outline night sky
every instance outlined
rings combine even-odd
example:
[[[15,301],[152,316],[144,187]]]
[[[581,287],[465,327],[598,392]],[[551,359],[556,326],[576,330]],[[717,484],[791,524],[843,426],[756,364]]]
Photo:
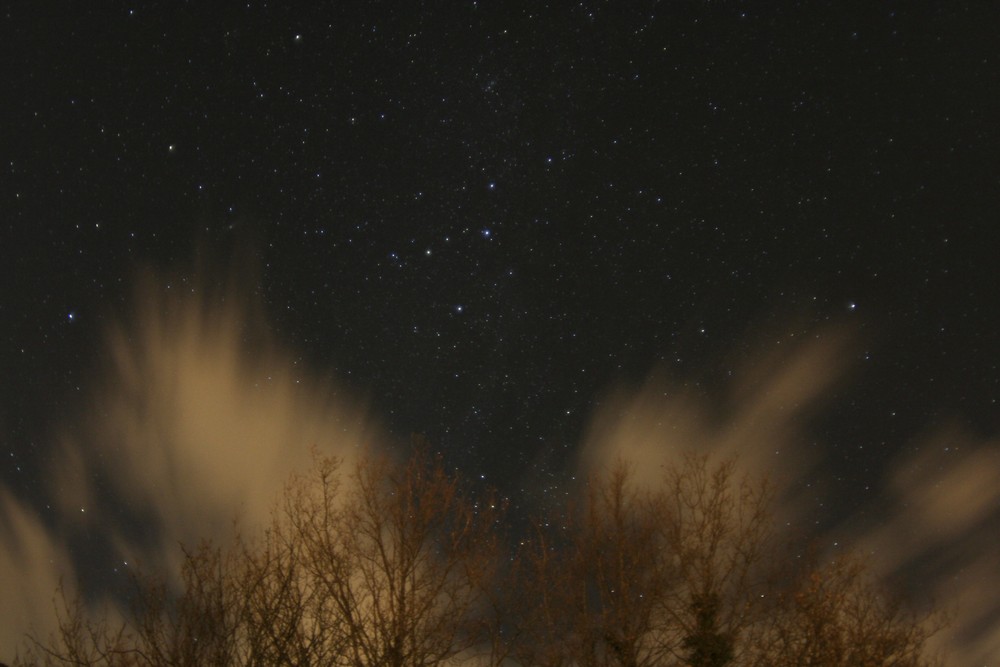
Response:
[[[820,462],[825,493],[813,524],[881,523],[890,481],[921,474],[901,463],[956,450],[967,468],[1000,478],[1000,289],[1000,124],[999,13],[952,1],[931,10],[893,2],[848,9],[839,3],[530,3],[373,3],[251,4],[202,9],[192,4],[17,3],[3,10],[0,38],[5,85],[0,108],[0,372],[0,539],[17,545],[17,515],[66,547],[81,579],[107,576],[105,533],[74,531],[58,499],[66,437],[111,414],[101,403],[117,386],[108,332],[127,331],[117,344],[128,346],[158,309],[169,323],[172,299],[194,301],[207,322],[240,301],[250,322],[232,326],[232,345],[257,360],[236,362],[232,386],[266,384],[269,358],[288,382],[365,413],[390,447],[421,433],[451,466],[501,488],[516,512],[530,513],[549,492],[565,493],[595,418],[616,392],[642,392],[649,377],[701,406],[706,424],[723,424],[740,409],[732,387],[744,369],[802,341],[837,337],[836,382],[823,377],[822,404],[797,423],[797,444]],[[91,491],[110,511],[98,525],[124,521],[131,536],[149,507],[136,508],[94,462],[112,455],[78,443]],[[978,554],[999,555],[996,506],[987,506],[967,522]],[[1000,627],[995,605],[980,629]]]

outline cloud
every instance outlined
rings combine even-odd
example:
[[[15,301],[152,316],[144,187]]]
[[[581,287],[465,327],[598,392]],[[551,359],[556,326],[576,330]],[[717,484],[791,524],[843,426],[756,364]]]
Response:
[[[145,522],[159,533],[153,551],[192,541],[227,530],[237,512],[253,520],[265,516],[291,470],[306,464],[311,446],[347,458],[378,437],[362,407],[314,376],[275,344],[245,305],[193,289],[185,292],[164,288],[164,280],[154,275],[144,277],[136,297],[138,308],[133,325],[117,328],[109,336],[110,363],[85,428],[63,437],[52,490],[68,513],[89,501],[138,508]],[[106,486],[100,497],[92,487],[95,478]],[[100,506],[94,517],[115,509]]]
[[[743,469],[751,475],[768,479],[778,497],[782,523],[800,521],[808,503],[805,497],[820,493],[816,468],[821,462],[813,448],[807,447],[809,422],[820,413],[832,389],[845,380],[850,365],[845,363],[853,348],[850,338],[835,328],[809,334],[748,336],[760,340],[760,351],[730,364],[725,383],[714,396],[708,394],[699,381],[678,382],[657,371],[638,389],[619,388],[596,409],[582,447],[579,464],[585,470],[606,469],[619,457],[632,462],[639,482],[652,485],[662,481],[662,464],[686,452],[698,452],[726,458],[737,457]]]
[[[0,534],[4,597],[1,644],[8,646],[32,626],[44,636],[53,616],[52,598],[60,577],[91,595],[139,562],[145,571],[177,573],[182,555],[178,545],[231,537],[234,518],[251,527],[265,521],[291,471],[307,466],[312,448],[350,460],[367,447],[379,447],[383,439],[360,402],[347,398],[333,383],[308,371],[269,336],[260,311],[241,289],[212,290],[174,276],[148,271],[137,282],[132,316],[111,329],[91,398],[81,418],[65,425],[54,446],[45,482],[56,516],[51,528],[7,492],[0,494]]]
[[[833,522],[825,505],[832,482],[810,426],[835,390],[850,381],[853,340],[841,331],[830,329],[808,335],[755,337],[761,345],[745,345],[747,363],[733,364],[728,383],[712,396],[696,381],[679,382],[659,371],[638,388],[620,388],[603,401],[594,414],[578,460],[582,473],[608,469],[619,456],[632,463],[637,481],[651,486],[662,482],[663,465],[688,451],[736,459],[744,470],[755,477],[767,476],[775,493],[775,525],[790,535],[866,554],[876,575],[915,594],[917,604],[933,602],[951,616],[950,626],[933,638],[932,645],[956,665],[989,664],[1000,652],[1000,529],[1000,441],[975,437],[957,424],[932,431],[907,445],[888,467],[878,492],[852,516]]]
[[[361,403],[305,367],[270,335],[260,308],[244,289],[147,271],[137,280],[132,313],[110,329],[92,393],[81,417],[65,424],[55,441],[46,483],[54,513],[43,518],[9,492],[0,488],[0,587],[6,594],[0,614],[0,645],[10,647],[30,628],[45,637],[53,621],[53,597],[59,582],[99,597],[101,587],[139,561],[146,571],[176,572],[181,554],[177,544],[229,537],[235,517],[250,526],[265,520],[290,471],[307,466],[311,447],[349,459],[368,447],[383,448],[386,440]],[[809,530],[824,492],[824,465],[810,428],[836,389],[849,382],[855,341],[836,327],[810,333],[749,336],[721,375],[726,380],[707,389],[695,379],[681,382],[660,371],[639,388],[620,387],[599,402],[579,450],[579,465],[586,470],[603,469],[619,456],[630,460],[643,483],[657,483],[665,460],[687,450],[736,457],[750,474],[769,476],[778,496],[778,525]],[[879,573],[894,581],[906,572],[955,615],[953,627],[938,640],[958,664],[981,664],[1000,652],[1000,611],[994,591],[1000,590],[1000,442],[979,439],[956,426],[924,436],[890,466],[878,499],[836,530],[833,538],[871,555]]]
[[[62,577],[66,577],[68,586],[72,587],[73,571],[70,557],[63,543],[50,532],[38,515],[4,489],[0,489],[0,583],[4,601],[0,608],[0,647],[14,647],[24,639],[24,634],[31,626],[44,637],[54,629],[54,610],[53,599]]]
[[[955,424],[938,429],[915,442],[911,451],[894,461],[882,496],[876,521],[850,523],[840,531],[851,538],[860,550],[868,554],[879,573],[903,583],[923,597],[938,602],[951,617],[951,624],[933,642],[955,665],[983,665],[1000,655],[1000,567],[1000,440],[981,439]]]

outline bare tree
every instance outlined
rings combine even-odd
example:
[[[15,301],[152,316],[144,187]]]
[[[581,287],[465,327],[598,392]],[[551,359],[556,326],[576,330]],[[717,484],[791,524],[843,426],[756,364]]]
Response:
[[[661,485],[640,489],[625,462],[590,480],[580,498],[555,516],[539,522],[513,560],[499,538],[503,509],[491,493],[476,495],[438,460],[420,452],[403,465],[377,457],[363,458],[343,477],[339,461],[317,455],[311,471],[291,478],[266,530],[249,537],[237,536],[231,549],[207,543],[186,552],[179,587],[154,577],[140,577],[131,615],[122,623],[112,615],[91,617],[81,602],[63,603],[57,637],[35,644],[14,665],[148,666],[249,665],[433,667],[447,663],[560,667],[929,667],[925,646],[935,626],[886,595],[867,575],[862,558],[846,557],[800,572],[786,566],[771,536],[767,485],[738,475],[735,463],[694,456],[665,467]]]
[[[476,502],[457,477],[446,472],[439,461],[419,453],[402,467],[382,458],[361,458],[342,490],[338,461],[318,456],[311,473],[291,478],[269,528],[257,538],[237,539],[234,549],[224,550],[208,543],[185,553],[181,590],[175,594],[161,579],[141,576],[130,622],[113,630],[106,620],[91,621],[81,603],[67,604],[60,635],[47,644],[39,642],[21,664],[129,665],[317,665],[431,667],[490,643],[490,625],[481,622],[498,557],[497,530],[502,508],[491,494]]]
[[[587,486],[584,504],[567,508],[562,518],[537,523],[534,537],[522,555],[525,589],[533,592],[537,599],[524,601],[522,624],[527,630],[518,652],[523,663],[559,667],[566,665],[617,665],[635,667],[658,664],[664,656],[661,634],[661,605],[679,572],[663,547],[662,503],[658,496],[635,488],[627,464],[620,461],[606,477],[593,477]]]
[[[778,594],[766,640],[756,643],[757,662],[777,667],[838,667],[842,665],[855,665],[859,667],[926,667],[937,663],[927,655],[926,644],[931,635],[942,627],[943,619],[936,613],[919,614],[910,610],[868,574],[864,561],[857,556],[848,554],[831,560],[823,566],[811,568],[796,579],[792,587]]]
[[[383,459],[365,459],[356,467],[344,507],[337,512],[326,499],[306,496],[296,500],[294,516],[297,537],[304,542],[313,576],[322,596],[341,623],[347,646],[346,664],[421,667],[439,664],[476,646],[481,640],[477,618],[499,554],[495,536],[501,508],[491,496],[477,502],[468,497],[455,477],[446,473],[438,461],[431,463],[420,454],[399,470]],[[337,531],[323,530],[324,525],[334,526]]]
[[[617,664],[638,664],[638,640],[648,635],[651,610],[657,584],[650,580],[658,575],[645,556],[652,553],[655,535],[648,499],[628,485],[628,468],[622,463],[605,479],[594,478],[588,485],[584,504],[566,508],[564,516],[536,522],[533,539],[526,541],[519,560],[522,582],[517,587],[525,593],[515,617],[521,631],[516,653],[521,663],[546,666]]]
[[[15,656],[13,663],[14,667],[23,667],[37,665],[72,665],[77,666],[106,665],[110,667],[129,667],[137,663],[132,659],[132,642],[134,638],[129,632],[126,623],[116,623],[110,613],[92,615],[79,597],[68,599],[64,588],[60,584],[55,605],[58,632],[45,643],[33,637],[25,649],[24,654]]]
[[[921,667],[932,664],[923,657],[932,628],[879,591],[865,574],[863,560],[841,559],[790,582],[774,576],[781,551],[772,537],[768,485],[739,475],[733,461],[713,463],[705,457],[692,456],[665,468],[663,485],[647,492],[638,489],[625,463],[589,481],[583,506],[567,508],[560,520],[541,521],[521,554],[524,588],[529,593],[521,607],[520,623],[527,629],[516,652],[520,664],[547,667],[643,667],[661,665],[684,667],[766,666],[779,667]]]
[[[756,606],[764,579],[760,566],[770,543],[769,493],[766,482],[739,476],[733,459],[714,465],[704,456],[687,456],[680,465],[667,467],[664,487],[658,498],[664,533],[662,543],[677,567],[678,575],[662,596],[660,635],[664,648],[676,659],[684,659],[693,667],[720,667],[729,664],[739,656],[741,645],[749,640],[757,614]]]
[[[583,507],[568,507],[555,537],[543,528],[555,522],[539,522],[535,538],[522,555],[527,581],[524,588],[541,592],[523,623],[536,629],[526,634],[520,654],[524,663],[557,667],[561,665],[616,665],[634,667],[681,663],[686,657],[692,666],[726,665],[734,656],[736,636],[749,619],[751,570],[760,558],[766,538],[766,487],[744,480],[734,481],[734,466],[727,462],[713,469],[706,458],[689,457],[680,466],[666,468],[663,487],[648,491],[637,488],[627,464],[620,461],[607,476],[589,479]]]

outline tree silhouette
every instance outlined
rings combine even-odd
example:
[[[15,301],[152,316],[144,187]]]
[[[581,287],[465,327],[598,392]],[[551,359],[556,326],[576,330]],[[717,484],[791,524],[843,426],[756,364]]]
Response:
[[[783,564],[771,533],[767,485],[739,475],[733,462],[691,456],[664,467],[661,484],[640,488],[626,462],[589,479],[582,493],[552,516],[540,518],[515,552],[504,547],[500,538],[502,506],[490,492],[474,493],[466,481],[444,469],[441,461],[420,450],[406,462],[364,456],[344,474],[340,461],[317,455],[310,472],[291,477],[265,531],[237,537],[231,549],[207,542],[185,551],[179,589],[160,578],[139,575],[130,615],[118,623],[114,614],[94,615],[79,601],[63,601],[56,636],[29,644],[14,665],[195,666],[273,665],[367,667],[430,667],[447,664],[537,667],[924,667],[932,664],[926,655],[927,639],[936,627],[886,594],[866,572],[865,562],[856,556],[833,558],[779,579],[773,574]]]
[[[719,600],[715,594],[697,597],[691,602],[695,620],[695,630],[684,639],[683,646],[689,651],[687,660],[691,667],[723,667],[731,662],[734,656],[734,637],[729,633],[719,632],[717,619],[719,608]]]

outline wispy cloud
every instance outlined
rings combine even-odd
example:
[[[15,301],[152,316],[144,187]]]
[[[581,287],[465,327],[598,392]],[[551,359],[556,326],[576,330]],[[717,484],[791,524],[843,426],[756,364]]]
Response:
[[[176,572],[181,554],[176,545],[229,536],[235,517],[250,525],[264,520],[291,470],[307,465],[312,446],[349,459],[363,448],[386,443],[363,405],[302,364],[270,336],[260,311],[242,290],[210,290],[199,284],[148,272],[138,283],[132,315],[109,332],[104,362],[82,419],[64,425],[54,446],[46,481],[54,514],[43,518],[9,492],[0,488],[0,574],[6,602],[0,610],[0,646],[13,647],[30,627],[43,636],[53,627],[53,594],[61,578],[71,593],[121,573],[138,561],[149,571]],[[643,482],[658,483],[662,462],[690,449],[738,458],[750,474],[769,476],[779,497],[777,523],[791,530],[811,527],[826,481],[822,450],[809,430],[835,389],[850,382],[853,339],[835,328],[792,336],[750,336],[713,394],[657,372],[640,388],[619,388],[600,401],[579,451],[581,467],[605,466],[618,456],[629,459]],[[957,426],[915,441],[889,468],[884,484],[862,515],[835,528],[831,539],[870,554],[878,573],[896,582],[906,572],[955,616],[951,630],[940,637],[941,646],[960,664],[982,664],[1000,652],[1000,569],[1000,442],[980,440]]]
[[[957,665],[989,665],[1000,655],[1000,456],[1000,440],[985,440],[954,424],[924,436],[914,447],[914,453],[903,455],[894,462],[877,506],[866,521],[849,522],[840,531],[869,556],[877,571],[940,605],[953,619],[950,627],[933,641]]]
[[[35,512],[4,489],[0,488],[0,587],[3,591],[4,602],[0,607],[0,646],[10,652],[22,640],[24,632],[33,626],[44,631],[52,629],[54,595],[62,577],[73,580],[74,572],[70,555],[61,540],[49,530]]]
[[[768,477],[775,493],[775,523],[778,528],[842,550],[852,549],[867,555],[875,574],[915,595],[919,604],[932,601],[952,617],[950,626],[933,638],[933,644],[955,665],[986,665],[1000,653],[1000,457],[1000,441],[977,438],[957,426],[941,429],[909,444],[889,466],[880,486],[854,516],[831,521],[828,491],[834,484],[823,456],[824,447],[810,431],[810,421],[821,414],[834,389],[851,379],[852,338],[838,331],[828,330],[797,337],[765,337],[766,344],[747,354],[746,364],[734,364],[730,383],[711,398],[703,390],[656,373],[639,389],[622,388],[610,395],[595,413],[579,459],[583,471],[607,468],[618,456],[632,462],[638,480],[651,485],[661,482],[663,464],[687,451],[734,458],[752,475]]]
[[[231,536],[234,518],[249,526],[265,520],[291,470],[308,464],[311,447],[349,459],[365,447],[378,446],[380,437],[361,404],[344,396],[332,383],[304,368],[268,335],[259,311],[238,294],[202,290],[201,285],[149,272],[137,284],[133,317],[108,333],[106,360],[81,421],[65,425],[53,449],[45,481],[56,519],[46,522],[7,492],[0,492],[0,562],[5,600],[0,625],[0,646],[13,646],[31,626],[44,637],[53,625],[53,594],[61,577],[69,590],[94,588],[93,581],[106,582],[139,562],[146,571],[177,572],[181,555],[178,545]]]

